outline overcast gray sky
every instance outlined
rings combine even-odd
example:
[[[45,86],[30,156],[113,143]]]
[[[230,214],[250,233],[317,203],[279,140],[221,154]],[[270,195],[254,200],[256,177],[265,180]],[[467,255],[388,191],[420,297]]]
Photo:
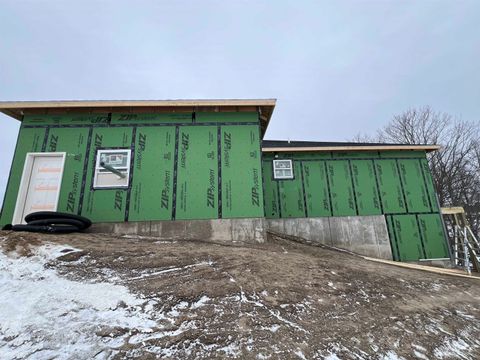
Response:
[[[395,114],[414,106],[430,105],[434,108],[473,121],[480,121],[480,1],[231,1],[82,1],[0,0],[0,100],[118,99],[239,98],[278,98],[277,106],[265,138],[328,141],[349,139],[359,132],[372,133]],[[3,198],[19,125],[16,120],[0,115],[0,199]]]

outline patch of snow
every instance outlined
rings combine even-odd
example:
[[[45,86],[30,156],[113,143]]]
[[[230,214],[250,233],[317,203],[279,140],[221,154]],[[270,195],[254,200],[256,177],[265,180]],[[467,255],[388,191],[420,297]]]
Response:
[[[190,306],[191,309],[195,309],[199,308],[203,306],[209,301],[211,300],[208,296],[204,295],[196,302],[194,303]]]
[[[182,310],[186,309],[189,305],[189,303],[185,301],[181,301],[181,302],[172,307],[170,311],[166,314],[170,317],[178,317],[180,314],[178,310]]]
[[[438,291],[442,290],[443,286],[441,284],[437,283],[433,283],[431,286],[431,287],[434,291]]]
[[[268,356],[261,353],[258,353],[256,356],[257,359],[261,360],[265,360],[270,358],[272,356],[268,355]]]
[[[302,351],[298,349],[297,350],[293,352],[293,353],[301,359],[304,360],[306,360],[306,358]]]
[[[305,333],[309,333],[307,331],[298,325],[281,316],[279,311],[276,311],[269,308],[264,304],[259,301],[255,300],[249,300],[247,296],[245,294],[242,287],[240,287],[240,302],[253,304],[254,305],[258,307],[260,307],[266,310],[267,311],[278,320],[286,324],[291,327],[301,331]]]
[[[456,314],[462,317],[463,318],[470,320],[476,320],[475,316],[470,315],[460,310],[456,310]]]
[[[166,337],[174,337],[179,335],[189,330],[197,328],[194,321],[184,321],[176,330],[172,330],[160,331],[154,333],[148,334],[142,333],[131,336],[128,342],[131,344],[137,344],[146,342],[146,341],[158,339]]]
[[[335,354],[330,354],[326,356],[325,355],[324,360],[342,360]]]
[[[48,244],[35,249],[31,257],[23,257],[10,253],[10,257],[0,252],[0,329],[0,359],[26,358],[34,354],[34,358],[79,359],[90,359],[97,355],[107,355],[111,353],[110,349],[121,346],[129,329],[136,329],[141,332],[151,332],[157,323],[142,313],[142,306],[145,302],[134,295],[125,287],[107,283],[84,283],[61,278],[54,269],[44,267],[47,263],[65,254],[65,250],[71,247]],[[102,328],[107,329],[120,328],[125,335],[121,335],[116,338],[96,335]]]
[[[429,360],[429,358],[423,353],[419,351],[415,350],[413,350],[414,356],[417,358],[424,360]]]
[[[194,264],[187,265],[182,267],[173,267],[165,269],[160,270],[155,272],[147,273],[139,274],[141,275],[134,277],[128,279],[130,280],[136,280],[143,279],[149,277],[160,275],[167,273],[178,271],[182,271],[183,270],[200,266],[208,265],[209,266],[213,265],[213,262],[209,260],[208,262],[202,262]]]
[[[233,343],[223,347],[218,348],[217,352],[218,351],[221,351],[225,353],[227,356],[232,357],[237,357],[239,354],[240,353],[239,346]]]
[[[466,351],[470,348],[469,344],[465,342],[461,337],[456,339],[450,339],[445,342],[440,346],[434,350],[434,354],[436,358],[440,359],[451,358],[468,359],[469,357]]]
[[[380,357],[380,359],[385,360],[399,360],[404,358],[399,356],[393,351],[391,349],[390,351],[386,351],[388,352],[384,354]]]
[[[277,332],[278,330],[281,326],[277,324],[275,324],[269,327],[265,329],[267,329],[273,333]]]

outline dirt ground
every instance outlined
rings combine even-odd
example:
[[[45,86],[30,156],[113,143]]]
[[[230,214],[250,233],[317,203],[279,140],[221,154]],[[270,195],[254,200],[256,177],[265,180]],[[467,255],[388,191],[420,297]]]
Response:
[[[28,257],[32,248],[48,242],[65,245],[83,250],[69,253],[48,264],[65,277],[79,281],[110,282],[127,286],[133,293],[142,295],[155,310],[151,313],[159,325],[150,333],[144,334],[131,329],[98,329],[98,336],[125,336],[125,341],[107,354],[114,359],[132,358],[145,359],[165,358],[200,359],[232,358],[253,359],[428,359],[480,359],[480,281],[407,269],[368,261],[351,254],[301,244],[273,236],[267,244],[232,246],[202,242],[163,241],[158,239],[94,234],[52,235],[5,232],[0,232],[2,250],[5,254],[14,251]]]

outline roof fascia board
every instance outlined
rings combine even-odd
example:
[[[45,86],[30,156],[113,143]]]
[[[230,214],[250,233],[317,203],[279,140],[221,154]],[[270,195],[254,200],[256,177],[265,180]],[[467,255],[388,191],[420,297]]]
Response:
[[[108,108],[135,107],[189,107],[216,106],[220,107],[225,106],[275,106],[277,100],[273,99],[227,99],[223,100],[134,100],[130,101],[124,100],[118,100],[78,101],[6,101],[0,102],[0,110],[29,109],[78,108],[91,108],[104,107]]]
[[[407,150],[423,150],[428,152],[433,151],[439,150],[441,147],[438,145],[390,145],[380,146],[339,146],[317,147],[263,147],[261,151],[266,152],[317,152],[340,151],[384,151]]]

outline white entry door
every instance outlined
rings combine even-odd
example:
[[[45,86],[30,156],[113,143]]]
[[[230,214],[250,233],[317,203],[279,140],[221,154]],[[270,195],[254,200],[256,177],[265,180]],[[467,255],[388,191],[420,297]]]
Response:
[[[25,165],[19,190],[15,212],[12,224],[24,223],[25,216],[31,213],[39,211],[56,211],[57,207],[63,173],[65,157],[65,153],[28,153],[26,157]]]

